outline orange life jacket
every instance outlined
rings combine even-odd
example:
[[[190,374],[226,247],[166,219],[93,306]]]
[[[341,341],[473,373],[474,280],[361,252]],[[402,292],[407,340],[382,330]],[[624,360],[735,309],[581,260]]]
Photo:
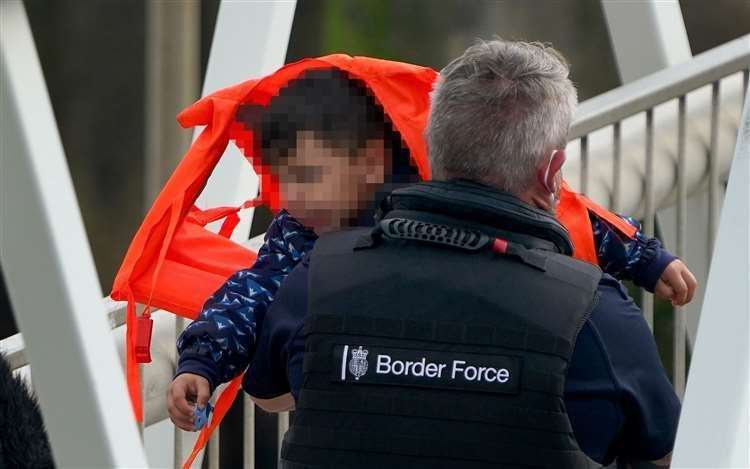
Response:
[[[237,107],[244,104],[267,105],[283,86],[306,70],[333,67],[347,72],[367,85],[408,147],[413,163],[422,179],[428,179],[429,171],[424,134],[429,110],[429,94],[438,75],[433,69],[415,65],[371,58],[335,54],[317,58],[309,58],[284,66],[273,74],[222,89],[198,101],[178,115],[178,121],[184,128],[206,125],[157,197],[133,239],[115,279],[111,295],[113,299],[127,301],[126,324],[126,372],[129,392],[137,421],[142,421],[142,407],[137,363],[150,361],[148,354],[149,328],[148,321],[150,308],[163,309],[190,319],[196,319],[204,302],[236,271],[250,267],[256,256],[254,252],[228,239],[238,220],[239,209],[265,203],[275,210],[283,206],[283,195],[278,190],[278,182],[253,152],[253,133],[236,120]],[[194,204],[230,141],[240,147],[260,179],[260,197],[238,207],[198,208]],[[558,208],[558,218],[568,231],[578,258],[596,264],[597,260],[589,214],[594,213],[608,222],[625,236],[632,237],[636,230],[626,222],[573,191],[564,183]],[[190,464],[229,408],[239,389],[241,380],[240,376],[233,380],[216,402],[213,420],[202,432],[186,467]],[[219,235],[207,230],[206,223],[224,219]],[[140,319],[136,317],[135,303],[147,305]]]

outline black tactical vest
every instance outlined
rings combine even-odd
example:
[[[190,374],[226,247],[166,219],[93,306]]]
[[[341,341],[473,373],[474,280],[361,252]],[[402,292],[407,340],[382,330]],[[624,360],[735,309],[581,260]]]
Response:
[[[371,238],[371,229],[346,231],[322,236],[317,242],[310,261],[309,309],[304,331],[306,338],[303,381],[292,425],[284,439],[282,457],[284,468],[483,468],[516,467],[573,468],[599,467],[581,451],[575,440],[563,401],[565,379],[576,338],[594,304],[600,272],[597,268],[549,250],[535,248],[546,244],[538,238],[514,233],[514,242],[494,241],[498,230],[467,228],[465,223],[450,217],[439,218],[440,223],[425,222],[418,212],[394,211]]]

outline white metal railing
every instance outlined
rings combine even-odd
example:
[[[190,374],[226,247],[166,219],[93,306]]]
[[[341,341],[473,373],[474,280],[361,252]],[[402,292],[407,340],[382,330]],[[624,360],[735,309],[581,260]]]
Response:
[[[645,121],[642,153],[643,163],[641,184],[631,185],[631,192],[641,192],[638,214],[643,222],[644,234],[652,238],[655,234],[656,210],[672,203],[672,199],[655,200],[656,177],[662,176],[655,171],[655,132],[654,109],[670,101],[678,101],[675,116],[677,145],[673,154],[659,154],[663,159],[671,159],[676,182],[667,192],[675,192],[676,214],[675,226],[676,238],[676,255],[683,258],[687,253],[687,206],[688,190],[686,142],[689,137],[687,102],[692,93],[707,85],[711,86],[709,142],[694,152],[707,158],[707,170],[693,181],[694,188],[706,187],[709,201],[706,214],[690,213],[692,217],[706,218],[708,222],[708,237],[705,256],[710,259],[718,224],[721,187],[727,175],[733,142],[724,146],[724,155],[720,154],[718,144],[721,106],[720,91],[723,80],[741,73],[741,87],[735,86],[739,101],[735,107],[739,109],[747,90],[750,59],[750,34],[699,55],[687,62],[653,74],[586,101],[579,107],[569,138],[580,142],[577,182],[580,191],[613,210],[622,209],[623,182],[623,122],[634,115],[645,114]],[[590,195],[591,171],[590,134],[611,128],[611,168],[605,190]],[[686,377],[686,332],[685,317],[679,308],[675,308],[673,337],[674,351],[673,382],[678,395],[683,396]],[[653,329],[654,296],[644,292],[642,310]],[[739,117],[732,126],[735,136],[739,125]],[[726,164],[722,166],[720,162],[722,156]]]
[[[747,94],[750,57],[750,36],[745,36],[698,56],[686,63],[654,74],[584,102],[580,106],[569,137],[580,142],[578,189],[587,194],[590,188],[591,153],[589,135],[602,129],[612,128],[612,167],[608,195],[598,198],[599,202],[615,210],[622,208],[623,180],[623,161],[628,158],[623,149],[623,121],[637,114],[645,114],[645,134],[643,154],[645,160],[642,185],[642,217],[647,236],[654,236],[656,210],[674,201],[665,199],[655,200],[654,144],[655,139],[654,108],[671,100],[677,101],[676,130],[677,147],[674,164],[675,182],[671,190],[675,191],[677,240],[676,254],[683,257],[686,252],[688,179],[686,175],[686,143],[689,129],[687,108],[688,94],[706,85],[711,85],[710,137],[707,146],[707,169],[701,183],[692,186],[705,186],[710,196],[707,216],[710,233],[714,233],[718,220],[718,205],[722,175],[720,170],[718,150],[719,122],[721,108],[720,93],[722,79],[740,72],[742,97]],[[684,391],[686,371],[685,356],[686,337],[684,317],[675,310],[673,383],[680,396]],[[243,459],[245,468],[254,468],[255,426],[255,409],[251,400],[244,395]],[[4,350],[13,370],[28,364],[20,334],[4,341],[15,345]],[[125,321],[124,303],[105,298],[105,306],[110,325],[113,329],[122,326]],[[219,434],[217,430],[209,445],[209,468],[217,468],[219,463]],[[183,447],[180,429],[175,428],[175,466],[179,467],[188,448]],[[274,436],[280,449],[283,435],[289,424],[289,413],[281,413],[278,418],[278,434]],[[644,313],[651,324],[653,320],[653,298],[645,294]],[[177,320],[175,328],[179,334],[185,321]],[[709,256],[714,239],[712,234],[707,247]],[[172,376],[164,376],[164,390]],[[250,244],[259,242],[256,237]]]
[[[750,35],[746,35],[705,52],[682,64],[652,74],[587,100],[578,107],[574,121],[571,127],[570,138],[577,139],[604,127],[613,125],[637,113],[645,111],[669,100],[677,98],[708,84],[712,84],[736,72],[746,70],[750,61]]]

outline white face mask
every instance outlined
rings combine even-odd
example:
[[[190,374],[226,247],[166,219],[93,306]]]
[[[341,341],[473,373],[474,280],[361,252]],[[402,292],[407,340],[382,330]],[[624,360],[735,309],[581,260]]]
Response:
[[[551,186],[547,184],[549,173],[551,169],[551,165],[558,150],[554,150],[550,156],[547,166],[545,170],[543,179],[545,187],[550,193],[550,203],[552,208],[556,207],[559,200],[559,189],[558,185],[554,181]]]

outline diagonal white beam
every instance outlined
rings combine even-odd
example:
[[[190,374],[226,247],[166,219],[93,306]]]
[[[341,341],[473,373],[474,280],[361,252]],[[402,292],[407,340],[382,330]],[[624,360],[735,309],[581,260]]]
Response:
[[[0,222],[0,258],[15,316],[24,337],[27,355],[33,366],[33,377],[57,467],[146,467],[146,461],[125,387],[125,380],[107,324],[101,299],[102,295],[40,65],[24,8],[21,0],[0,1]]]
[[[642,77],[690,59],[692,55],[682,14],[678,0],[643,0],[637,1],[601,0],[620,76],[623,83],[628,83]]]

